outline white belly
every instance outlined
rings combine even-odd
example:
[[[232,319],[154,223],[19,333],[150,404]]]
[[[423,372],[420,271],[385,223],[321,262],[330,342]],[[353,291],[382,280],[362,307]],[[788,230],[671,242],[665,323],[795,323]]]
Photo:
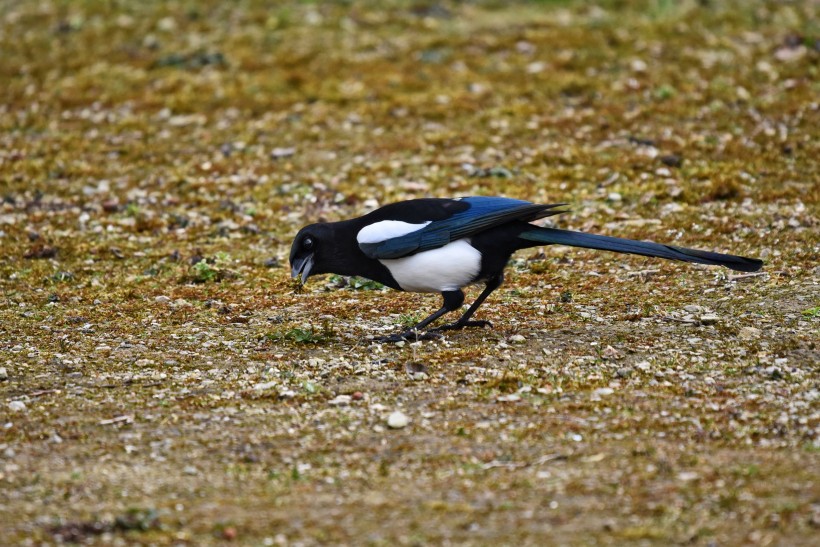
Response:
[[[480,270],[481,264],[481,254],[465,240],[458,240],[440,248],[397,259],[385,259],[380,261],[389,271],[402,289],[413,292],[438,292],[456,290],[469,284],[474,281]]]

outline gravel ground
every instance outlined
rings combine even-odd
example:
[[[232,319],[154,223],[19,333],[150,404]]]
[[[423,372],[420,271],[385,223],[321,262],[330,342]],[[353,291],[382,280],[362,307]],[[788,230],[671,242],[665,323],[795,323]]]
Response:
[[[274,545],[575,544],[814,545],[820,528],[818,437],[820,226],[817,3],[811,2],[391,2],[307,3],[144,2],[120,4],[88,0],[69,3],[8,2],[0,8],[0,194],[0,517],[8,544],[225,544]],[[402,198],[493,193],[542,202],[568,202],[571,212],[552,219],[557,226],[761,257],[766,265],[759,275],[560,247],[533,249],[514,256],[506,282],[478,311],[494,328],[448,333],[441,340],[396,344],[373,342],[436,309],[439,297],[392,292],[366,280],[324,276],[301,288],[289,278],[287,255],[292,236],[305,223],[346,218]]]

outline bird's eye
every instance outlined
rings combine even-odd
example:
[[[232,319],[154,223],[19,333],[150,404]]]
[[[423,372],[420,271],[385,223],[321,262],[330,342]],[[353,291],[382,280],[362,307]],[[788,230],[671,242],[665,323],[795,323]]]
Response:
[[[310,238],[305,238],[303,241],[302,245],[304,249],[309,250],[313,248],[314,244],[313,240]]]

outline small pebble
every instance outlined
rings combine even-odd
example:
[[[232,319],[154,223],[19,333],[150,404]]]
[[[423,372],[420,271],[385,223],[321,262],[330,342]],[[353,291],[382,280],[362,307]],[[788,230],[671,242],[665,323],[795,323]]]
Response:
[[[700,322],[704,325],[711,325],[715,324],[719,321],[719,317],[714,314],[705,314],[700,317]]]
[[[660,161],[665,165],[676,168],[681,167],[683,162],[683,158],[676,154],[670,154],[659,157]]]
[[[497,397],[496,400],[498,402],[517,402],[521,400],[521,396],[516,393],[511,394],[503,395]]]
[[[389,428],[396,429],[400,429],[405,427],[409,424],[410,420],[405,414],[400,411],[395,411],[390,414],[387,420],[387,424]]]
[[[700,476],[695,472],[689,471],[685,471],[678,474],[678,480],[683,482],[687,482],[695,480]]]
[[[738,335],[740,339],[745,340],[752,340],[761,337],[761,330],[757,328],[753,327],[744,327],[740,329],[740,330]]]
[[[526,341],[526,339],[523,335],[519,334],[515,334],[510,337],[510,341],[516,343],[522,343]]]
[[[271,151],[270,155],[272,159],[278,159],[290,157],[294,155],[296,151],[295,147],[276,147]]]
[[[349,405],[353,398],[349,395],[337,395],[335,398],[328,401],[328,404],[332,406],[345,406]]]
[[[405,364],[405,370],[411,377],[420,374],[427,374],[429,369],[425,364],[417,362],[409,362]]]
[[[287,389],[284,389],[278,393],[279,398],[282,399],[291,399],[295,397],[296,395],[295,391]]]
[[[110,199],[103,202],[102,205],[103,210],[108,213],[112,213],[117,211],[119,207],[119,201],[115,199]]]
[[[22,401],[15,400],[8,403],[8,407],[11,411],[16,412],[21,412],[26,410],[26,404]]]
[[[168,297],[163,295],[159,295],[154,298],[155,302],[160,303],[167,303],[171,301],[172,300]]]
[[[602,358],[610,360],[616,360],[622,357],[619,351],[612,347],[608,345],[602,353]]]
[[[620,378],[627,378],[631,375],[632,371],[628,368],[622,367],[623,368],[619,368],[616,372],[616,375]]]
[[[8,380],[9,376],[6,368],[4,367],[0,367],[0,381],[4,381]]]
[[[611,202],[621,202],[623,198],[621,194],[617,192],[612,192],[607,195],[607,200]]]
[[[614,389],[607,387],[602,387],[604,388],[599,388],[594,391],[593,394],[599,396],[608,396],[613,394],[614,393]]]
[[[646,72],[648,66],[646,62],[640,59],[635,59],[630,62],[630,67],[632,71],[640,73]]]

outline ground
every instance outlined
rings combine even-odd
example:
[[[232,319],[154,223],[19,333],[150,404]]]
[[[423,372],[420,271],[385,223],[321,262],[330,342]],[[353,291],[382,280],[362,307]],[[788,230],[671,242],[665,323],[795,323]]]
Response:
[[[6,543],[205,544],[581,544],[816,545],[820,523],[818,388],[820,137],[817,3],[780,1],[424,2],[216,2],[5,2],[0,9],[0,191],[0,515]],[[400,198],[492,194],[569,205],[556,226],[760,257],[766,262],[760,275],[561,247],[534,248],[513,258],[505,284],[477,313],[494,328],[448,333],[440,340],[398,345],[373,342],[438,308],[438,296],[402,294],[356,278],[319,277],[301,288],[288,276],[290,238],[307,222],[347,218]]]

